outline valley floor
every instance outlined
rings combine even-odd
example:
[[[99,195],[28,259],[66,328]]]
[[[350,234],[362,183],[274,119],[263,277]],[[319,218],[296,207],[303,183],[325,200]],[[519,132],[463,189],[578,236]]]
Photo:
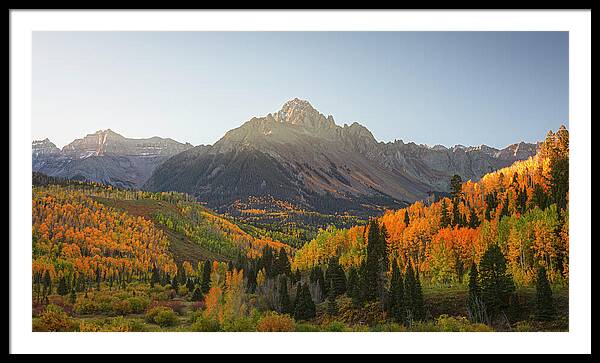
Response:
[[[426,313],[426,320],[407,326],[389,322],[379,303],[369,303],[359,308],[353,307],[351,299],[344,295],[336,299],[338,310],[334,316],[328,313],[327,301],[317,304],[316,318],[306,321],[296,321],[287,315],[251,308],[247,315],[240,316],[226,324],[221,324],[208,318],[203,303],[192,301],[184,288],[177,293],[168,285],[151,287],[147,284],[133,283],[122,290],[102,284],[100,291],[92,290],[87,294],[78,293],[73,304],[71,296],[49,295],[47,305],[33,303],[33,331],[126,331],[149,332],[265,331],[332,332],[341,331],[350,332],[354,331],[365,332],[373,331],[408,332],[509,331],[513,332],[530,331],[569,331],[568,314],[568,287],[553,286],[554,304],[557,312],[554,320],[545,322],[538,321],[534,318],[536,295],[534,287],[522,287],[517,289],[512,307],[506,312],[504,321],[497,321],[490,325],[472,323],[468,320],[465,304],[468,288],[462,285],[450,287],[423,287]],[[249,295],[248,304],[252,306],[255,296]]]

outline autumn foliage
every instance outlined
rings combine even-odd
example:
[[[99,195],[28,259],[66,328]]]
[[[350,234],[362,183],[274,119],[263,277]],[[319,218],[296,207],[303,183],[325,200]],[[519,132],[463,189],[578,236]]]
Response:
[[[562,126],[556,133],[549,132],[537,155],[486,175],[479,181],[468,181],[462,184],[456,194],[431,203],[417,202],[406,208],[387,212],[377,220],[387,229],[387,246],[390,258],[395,261],[404,269],[411,263],[434,284],[448,284],[461,281],[472,262],[478,263],[489,245],[498,244],[507,259],[511,273],[518,284],[531,284],[534,280],[539,266],[545,267],[550,281],[568,281],[568,131]],[[296,252],[293,267],[305,270],[324,263],[331,257],[338,256],[341,265],[347,270],[351,267],[358,268],[365,256],[368,237],[368,226],[358,226],[348,229],[339,230],[332,228],[323,231],[312,241]]]

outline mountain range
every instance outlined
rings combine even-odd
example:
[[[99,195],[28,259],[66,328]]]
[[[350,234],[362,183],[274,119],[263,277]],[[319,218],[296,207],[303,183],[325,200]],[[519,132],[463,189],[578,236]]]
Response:
[[[99,182],[125,188],[140,188],[147,180],[155,168],[170,157],[193,147],[189,142],[185,144],[166,138],[155,137],[144,139],[134,139],[126,138],[109,129],[101,130],[74,141],[60,149],[47,138],[40,141],[32,141],[32,170],[52,176],[80,180]]]
[[[219,211],[231,211],[236,204],[268,209],[282,200],[298,208],[328,213],[363,213],[368,214],[388,208],[395,208],[448,191],[450,177],[456,173],[466,180],[477,180],[487,173],[510,165],[516,161],[526,159],[537,152],[538,144],[518,143],[499,150],[488,146],[466,147],[459,145],[449,148],[439,145],[432,147],[397,140],[393,142],[378,142],[367,128],[357,123],[337,125],[332,116],[325,116],[312,107],[309,102],[295,98],[285,103],[280,111],[261,117],[254,117],[239,127],[228,131],[216,144],[196,146],[175,155],[156,168],[149,179],[144,183],[143,188],[154,191],[174,190],[191,194]]]
[[[448,191],[450,177],[457,173],[464,180],[478,180],[485,174],[534,155],[540,145],[520,142],[499,150],[485,145],[473,147],[458,145],[448,148],[439,144],[433,147],[400,141],[378,142],[367,128],[358,123],[337,125],[332,116],[325,116],[312,107],[309,102],[296,98],[285,103],[280,110],[262,117],[255,117],[228,132],[214,144],[194,146],[166,138],[129,139],[109,130],[101,130],[74,141],[59,150],[49,139],[32,142],[32,167],[34,171],[57,177],[100,182],[120,187],[144,189],[154,191],[179,191],[189,193],[218,211],[234,211],[242,204],[248,208],[275,209],[285,206],[327,213],[371,213],[388,208],[398,208],[418,200],[425,200]]]

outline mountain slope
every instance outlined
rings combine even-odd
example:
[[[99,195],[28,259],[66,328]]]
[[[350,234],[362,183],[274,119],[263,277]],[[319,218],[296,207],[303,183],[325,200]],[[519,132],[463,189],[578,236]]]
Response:
[[[447,191],[450,175],[459,174],[465,179],[477,179],[486,173],[511,164],[515,161],[533,155],[537,147],[530,144],[517,144],[501,150],[483,146],[476,148],[455,147],[450,149],[443,147],[431,147],[398,141],[391,143],[377,142],[369,130],[358,123],[342,126],[336,125],[332,116],[325,117],[304,100],[294,99],[285,103],[280,111],[260,118],[254,117],[239,127],[228,132],[214,145],[197,147],[178,154],[157,168],[144,186],[150,190],[172,190],[190,193],[217,210],[228,210],[235,201],[246,201],[251,197],[273,197],[292,203],[298,207],[330,213],[345,212],[370,214],[388,207],[397,208],[414,201],[424,199],[433,191]]]
[[[104,131],[99,131],[76,140],[67,145],[61,150],[48,140],[36,141],[32,142],[32,167],[33,171],[41,172],[48,175],[72,179],[100,182],[120,187],[131,188],[140,187],[150,176],[154,168],[173,155],[193,147],[189,144],[183,144],[173,140],[156,137],[145,139],[132,139],[126,138],[109,129]]]

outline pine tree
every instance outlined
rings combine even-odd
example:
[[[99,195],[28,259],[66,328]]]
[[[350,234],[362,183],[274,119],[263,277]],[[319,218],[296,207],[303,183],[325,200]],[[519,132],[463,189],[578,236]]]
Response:
[[[193,280],[192,278],[188,278],[186,282],[186,287],[188,291],[188,292],[192,292],[194,288],[195,285]]]
[[[331,258],[328,267],[325,277],[325,284],[330,287],[334,289],[333,293],[335,297],[336,297],[345,293],[347,288],[347,283],[345,274],[342,267],[339,264],[338,258]],[[332,292],[328,291],[328,296]]]
[[[379,226],[376,220],[372,218],[369,228],[367,246],[367,254],[362,276],[361,274],[361,299],[364,301],[373,301],[377,299],[382,283],[380,273],[380,262],[382,254],[383,254]]]
[[[469,279],[467,305],[467,310],[469,317],[471,321],[481,323],[486,321],[485,313],[485,309],[482,303],[481,295],[481,291],[479,283],[479,273],[477,269],[477,266],[473,260],[470,270],[469,275]]]
[[[480,224],[480,223],[474,208],[470,208],[469,226],[474,229],[478,227]]]
[[[347,288],[347,294],[352,300],[353,306],[358,307],[360,304],[360,289],[359,276],[357,270],[353,267],[351,267],[349,273]]]
[[[415,291],[414,295],[415,299],[413,304],[415,313],[414,315],[416,320],[423,320],[425,317],[425,312],[423,295],[421,286],[419,273],[417,268],[415,278]]]
[[[153,265],[152,275],[151,277],[150,286],[153,288],[155,284],[160,282],[160,276],[157,268],[156,265]]]
[[[452,199],[456,200],[460,197],[462,188],[462,179],[460,175],[456,174],[451,177],[450,184],[450,190],[452,197]]]
[[[204,297],[204,295],[200,286],[195,286],[194,290],[193,288],[192,299],[194,301],[202,301]]]
[[[538,274],[536,284],[536,318],[541,321],[550,321],[554,318],[555,312],[553,301],[552,291],[548,280],[546,270],[543,266],[538,269]]]
[[[410,223],[410,219],[409,215],[408,210],[405,210],[404,219],[405,228],[406,227],[408,227]]]
[[[68,294],[69,292],[66,282],[66,278],[63,276],[62,276],[59,281],[59,283],[57,289],[57,293],[60,295],[64,296]]]
[[[248,267],[246,276],[247,278],[247,292],[249,293],[253,293],[256,291],[257,283],[257,273],[255,269],[251,267]]]
[[[177,276],[178,275],[175,275],[172,280],[171,285],[171,286],[177,293],[179,286],[179,282]]]
[[[72,304],[75,304],[76,300],[76,293],[74,288],[72,289],[71,290],[69,298],[69,302]]]
[[[404,279],[404,290],[406,313],[407,311],[406,321],[410,324],[415,318],[415,312],[414,314],[415,306],[415,297],[416,285],[415,278],[413,270],[412,263],[409,262],[406,268]]]
[[[279,296],[278,301],[279,299],[280,312],[285,314],[290,313],[292,308],[291,303],[289,296],[288,289],[287,278],[284,274],[280,276],[280,281],[278,292]]]
[[[178,283],[181,285],[184,284],[186,284],[187,280],[187,275],[184,268],[181,265],[177,270]]]
[[[330,290],[330,292],[328,298],[327,311],[330,316],[336,316],[338,313],[338,309],[336,301],[336,296],[335,291],[336,289],[335,284],[332,279]]]
[[[44,297],[51,293],[52,289],[52,282],[49,271],[47,269],[44,274],[42,282],[43,284],[43,293]]]
[[[291,274],[291,267],[290,262],[285,249],[281,247],[277,260],[277,265],[276,270],[277,274],[285,274],[286,276],[290,276]]]
[[[506,260],[498,245],[494,244],[487,249],[482,257],[479,267],[479,273],[482,299],[486,309],[490,317],[494,317],[509,305],[510,298],[515,290],[514,282],[507,270]]]
[[[393,321],[400,323],[404,323],[406,319],[405,316],[406,310],[404,302],[404,284],[401,272],[395,259],[392,263],[392,275],[390,283],[390,288],[388,302],[389,312],[388,310],[389,315]]]
[[[202,292],[205,294],[209,292],[210,288],[210,279],[212,270],[212,266],[209,260],[206,260],[204,264],[203,270],[202,281]]]
[[[321,290],[321,296],[327,296],[329,292],[328,289],[328,284],[326,283],[324,275],[322,269],[318,266],[314,266],[311,272],[310,278],[310,282],[314,283],[318,283],[318,285]]]
[[[441,212],[440,227],[443,228],[447,227],[450,223],[450,219],[448,213],[448,208],[446,203],[446,199],[443,199],[441,205]]]
[[[266,276],[269,277],[274,277],[274,258],[272,249],[268,244],[263,250],[263,252],[262,257],[260,261],[261,266],[265,269]]]
[[[299,289],[298,297],[295,305],[294,318],[297,320],[310,320],[316,316],[316,307],[312,299],[309,288],[305,283]]]
[[[459,201],[456,197],[451,204],[453,204],[452,209],[452,226],[458,226],[460,227],[462,225],[461,220],[461,216],[459,210]]]
[[[508,195],[507,195],[503,204],[503,208],[502,206],[500,217],[507,216],[511,215],[510,214],[509,209],[509,200]]]

